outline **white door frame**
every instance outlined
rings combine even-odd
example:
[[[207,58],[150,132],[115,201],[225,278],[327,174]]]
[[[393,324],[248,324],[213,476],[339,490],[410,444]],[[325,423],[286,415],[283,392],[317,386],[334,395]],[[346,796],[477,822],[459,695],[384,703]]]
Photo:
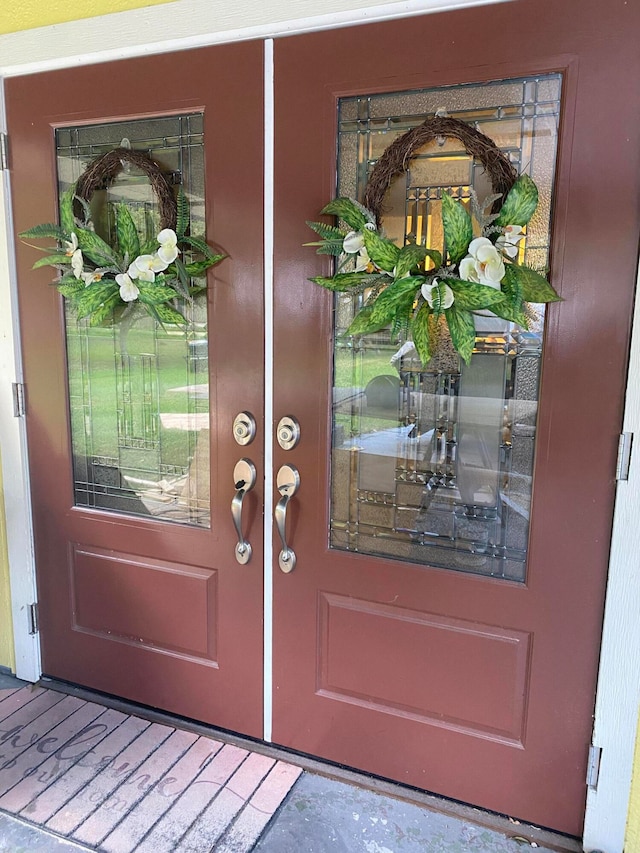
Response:
[[[207,24],[217,12],[218,0],[177,0],[182,6],[201,7],[201,14],[182,15],[191,25],[175,25],[181,18],[167,5],[56,26],[56,39],[51,38],[50,28],[0,36],[4,64],[0,66],[0,130],[6,130],[2,84],[5,77],[246,39],[265,39],[265,222],[272,222],[273,188],[273,110],[272,39],[286,35],[397,18],[505,0],[398,0],[370,7],[365,0],[346,0],[351,8],[345,10],[345,0],[324,0],[325,15],[312,15],[317,0],[298,1],[297,8],[309,15],[288,20],[285,0],[269,0],[261,6],[262,14],[278,22],[246,25],[247,8],[227,10],[216,21],[216,32],[207,31]],[[640,592],[635,563],[640,547],[640,463],[632,463],[628,481],[618,484],[594,729],[594,743],[603,749],[598,789],[588,791],[584,835],[584,849],[620,853],[623,849],[640,694],[640,619]],[[21,381],[20,346],[10,204],[10,172],[3,172],[0,182],[0,407],[0,439],[5,498],[17,675],[35,682],[41,672],[38,639],[29,633],[27,606],[35,601],[35,574],[24,419],[12,417],[11,383]],[[267,232],[265,244],[265,304],[266,308],[265,361],[266,388],[265,437],[269,453],[273,415],[271,407],[272,373],[272,234]],[[265,565],[265,659],[264,740],[271,738],[271,570]],[[628,383],[624,431],[640,434],[640,386]],[[640,376],[640,306],[636,307],[629,376]],[[111,25],[123,38],[109,38],[118,48],[103,50],[105,28]],[[271,553],[271,525],[265,524],[265,554]],[[273,485],[267,480],[264,493],[270,501]],[[75,44],[83,44],[83,54],[74,53]],[[270,518],[272,507],[265,506],[265,519]],[[41,57],[36,61],[24,60],[31,55]],[[261,18],[256,12],[250,21]]]

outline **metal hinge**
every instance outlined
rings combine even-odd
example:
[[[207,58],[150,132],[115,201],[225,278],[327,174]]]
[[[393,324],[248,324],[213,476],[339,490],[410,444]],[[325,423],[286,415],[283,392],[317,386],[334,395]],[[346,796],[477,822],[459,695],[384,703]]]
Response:
[[[23,383],[12,383],[13,403],[13,411],[14,417],[24,417],[26,413],[25,394],[25,388]]]
[[[620,435],[618,449],[618,453],[616,467],[616,481],[624,481],[628,480],[629,475],[633,433],[629,432],[625,432]]]
[[[34,635],[39,631],[38,608],[37,603],[32,603],[27,608],[28,612],[29,634]]]
[[[9,166],[8,145],[8,135],[4,132],[0,132],[0,171],[8,170]]]
[[[598,783],[602,752],[602,748],[594,745],[590,745],[589,749],[586,782],[587,786],[592,790],[596,790]]]

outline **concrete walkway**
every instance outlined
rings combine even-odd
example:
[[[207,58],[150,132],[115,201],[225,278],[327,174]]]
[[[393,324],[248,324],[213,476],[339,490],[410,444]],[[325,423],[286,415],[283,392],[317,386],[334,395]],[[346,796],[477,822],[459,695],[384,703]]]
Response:
[[[267,755],[208,734],[195,733],[120,710],[41,686],[32,686],[0,674],[0,853],[69,853],[88,850],[115,853],[245,853],[412,853],[427,852],[522,853],[523,849],[579,851],[577,842],[505,821],[501,831],[481,825],[482,813],[467,808],[467,816],[448,814],[301,769],[292,757]]]

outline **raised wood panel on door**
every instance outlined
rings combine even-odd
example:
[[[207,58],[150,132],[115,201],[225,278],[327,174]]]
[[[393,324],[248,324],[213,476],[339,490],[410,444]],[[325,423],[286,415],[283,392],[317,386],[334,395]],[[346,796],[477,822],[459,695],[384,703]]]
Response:
[[[263,45],[256,41],[13,79],[7,82],[8,119],[12,140],[12,181],[16,232],[57,218],[54,127],[203,110],[204,122],[207,239],[230,256],[209,273],[209,354],[211,426],[211,530],[73,507],[64,336],[60,295],[49,285],[50,270],[31,271],[34,250],[16,240],[26,387],[29,400],[28,431],[44,670],[47,674],[255,736],[262,734],[262,585],[261,478],[246,502],[245,525],[253,546],[253,561],[242,567],[234,560],[235,535],[230,515],[235,461],[248,452],[234,443],[231,423],[239,410],[251,410],[259,423],[255,449],[262,441],[263,358],[262,327]]]
[[[581,832],[613,503],[615,458],[621,416],[638,247],[639,117],[632,105],[640,73],[636,34],[640,26],[640,6],[620,3],[604,8],[597,0],[521,0],[401,21],[290,38],[276,42],[276,244],[275,418],[291,413],[301,420],[300,446],[288,454],[275,447],[275,464],[296,464],[303,484],[291,507],[291,541],[299,563],[289,576],[275,570],[274,738],[277,742],[422,788],[577,835]],[[543,371],[527,583],[519,584],[328,549],[332,297],[306,280],[330,270],[330,261],[301,246],[312,239],[306,225],[335,194],[337,100],[343,96],[504,79],[559,71],[563,74],[563,97],[552,231],[551,280],[566,301],[549,308]]]

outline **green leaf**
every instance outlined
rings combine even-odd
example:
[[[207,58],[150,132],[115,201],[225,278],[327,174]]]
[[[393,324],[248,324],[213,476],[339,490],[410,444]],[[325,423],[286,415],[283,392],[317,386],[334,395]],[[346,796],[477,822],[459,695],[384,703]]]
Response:
[[[371,317],[373,306],[367,304],[357,313],[345,333],[347,335],[357,335],[370,333],[379,330],[389,323],[388,321],[376,324],[372,322]]]
[[[185,264],[178,258],[176,258],[173,265],[175,268],[177,276],[177,281],[179,285],[177,289],[181,295],[188,297],[189,291],[189,276],[187,273]]]
[[[335,257],[338,257],[343,254],[343,239],[338,240],[326,240],[315,242],[311,242],[303,244],[304,247],[318,247],[316,250],[316,254],[321,255],[331,255]]]
[[[473,228],[471,219],[461,203],[453,199],[447,192],[442,195],[442,216],[446,251],[452,264],[457,264],[466,254],[470,243],[473,237]]]
[[[105,321],[112,318],[113,312],[116,307],[120,302],[120,296],[118,291],[116,291],[103,302],[90,316],[89,325],[92,327],[103,325]]]
[[[63,230],[69,234],[75,230],[75,221],[73,209],[75,194],[75,185],[63,193],[60,199],[59,205],[60,225]]]
[[[75,232],[77,236],[79,246],[86,257],[99,267],[112,266],[121,267],[123,264],[123,259],[119,258],[112,248],[93,231],[87,229],[77,228]]]
[[[133,219],[129,209],[126,204],[116,204],[116,229],[119,251],[124,257],[126,254],[131,262],[140,255],[140,246],[138,233]]]
[[[424,366],[430,361],[432,355],[429,325],[429,318],[431,311],[428,303],[424,302],[419,309],[415,316],[411,325],[411,335],[419,357]]]
[[[213,258],[215,257],[221,259],[225,257],[225,255],[215,255],[210,246],[205,241],[203,238],[188,236],[181,236],[180,242],[185,243],[198,251],[206,258]]]
[[[363,288],[369,286],[376,286],[382,283],[389,283],[388,277],[378,274],[372,274],[364,272],[351,272],[347,273],[337,274],[330,278],[324,277],[317,277],[309,279],[314,283],[329,290],[339,292],[347,291],[355,287]]]
[[[425,278],[421,276],[412,276],[395,282],[387,287],[377,298],[373,304],[373,310],[371,316],[371,322],[375,324],[381,323],[380,329],[393,320],[396,311],[412,305],[418,290]]]
[[[495,315],[507,320],[517,323],[523,327],[528,329],[528,321],[523,309],[523,302],[522,289],[518,277],[513,270],[513,265],[505,265],[505,275],[501,282],[502,300],[491,306],[491,310]]]
[[[58,225],[51,223],[47,223],[36,226],[20,233],[19,236],[22,239],[29,239],[52,238],[59,240],[68,240],[70,235],[65,229]]]
[[[116,283],[112,279],[105,282],[96,282],[85,288],[74,300],[78,313],[78,318],[81,319],[91,314],[103,305],[105,301],[117,294],[119,298],[119,289]]]
[[[148,304],[157,305],[178,297],[178,294],[175,289],[167,285],[144,282],[138,280],[137,285],[140,291],[139,298],[141,302]]]
[[[75,279],[75,277],[71,281],[69,277],[65,277],[65,278],[56,283],[55,283],[58,290],[65,298],[74,298],[85,289],[84,281]]]
[[[190,263],[185,266],[185,270],[188,276],[193,277],[201,277],[206,275],[207,270],[226,257],[225,255],[215,255],[210,258],[200,261]]]
[[[66,265],[71,265],[71,257],[63,253],[59,253],[41,258],[33,264],[32,269],[36,269],[45,266],[49,265],[53,266]]]
[[[176,324],[183,325],[187,322],[184,316],[178,311],[166,303],[158,304],[157,305],[149,306],[150,313],[163,324]]]
[[[319,222],[306,221],[306,224],[315,232],[325,240],[343,240],[345,235],[338,227]]]
[[[176,227],[175,232],[178,238],[183,238],[190,224],[190,209],[189,202],[181,186],[178,191],[177,202],[177,210]]]
[[[153,238],[146,242],[145,244],[141,245],[139,255],[153,255],[158,250],[159,246],[157,239]]]
[[[376,232],[368,229],[363,230],[364,243],[370,258],[377,266],[386,271],[392,272],[398,261],[401,249],[390,240],[383,238]]]
[[[341,197],[335,199],[322,209],[321,214],[328,215],[334,215],[340,218],[355,231],[362,231],[366,224],[376,224],[373,216],[354,200],[346,197]]]
[[[427,255],[427,251],[425,247],[412,243],[404,246],[400,250],[395,267],[395,275],[397,279],[402,278],[406,273],[410,272],[413,267],[417,267],[424,263]]]
[[[454,292],[455,302],[458,308],[470,310],[477,310],[486,308],[490,308],[495,304],[503,301],[504,297],[501,290],[486,285],[453,278],[447,278],[443,280],[451,287]]]
[[[521,175],[517,180],[509,192],[494,224],[499,227],[510,225],[524,226],[529,222],[537,206],[538,200],[538,192],[535,182],[527,175]]]
[[[473,314],[469,311],[456,307],[456,303],[444,311],[454,347],[466,363],[469,363],[474,348],[476,335]]]
[[[546,278],[527,266],[519,266],[515,264],[509,264],[504,266],[509,274],[515,276],[520,286],[523,300],[528,302],[543,303],[562,301],[562,299],[548,282]]]

